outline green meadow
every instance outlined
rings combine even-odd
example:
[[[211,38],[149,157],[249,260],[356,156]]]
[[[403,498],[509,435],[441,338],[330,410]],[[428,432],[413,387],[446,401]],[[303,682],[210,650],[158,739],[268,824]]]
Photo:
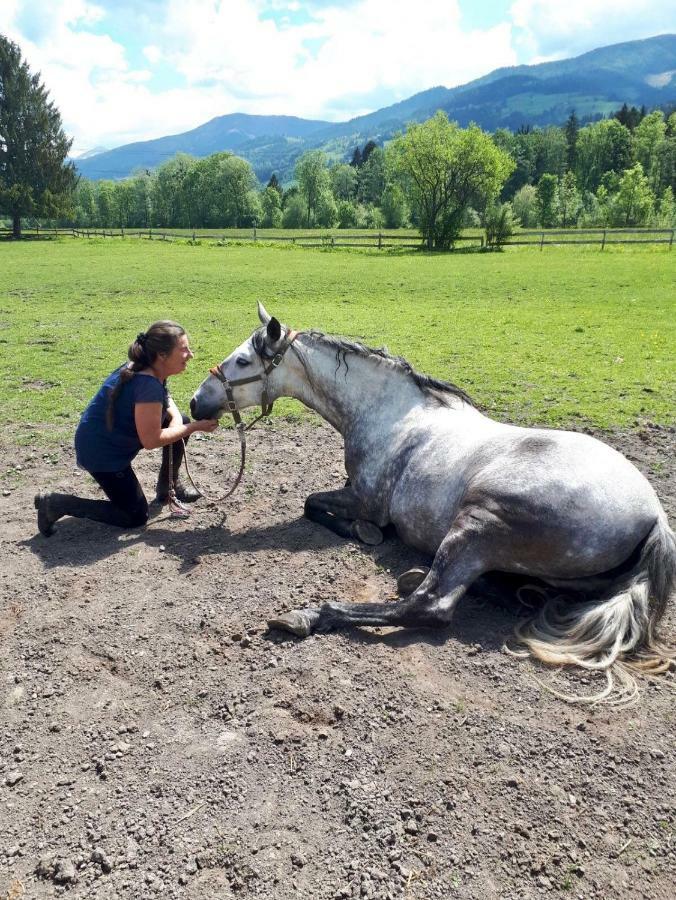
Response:
[[[489,414],[506,421],[561,426],[635,427],[645,422],[676,423],[676,255],[664,247],[586,247],[510,248],[502,253],[463,253],[432,255],[415,252],[326,250],[279,246],[98,239],[89,241],[65,239],[0,243],[0,393],[6,437],[21,442],[68,435],[102,379],[125,359],[127,346],[139,331],[158,318],[175,318],[187,328],[196,357],[185,375],[173,380],[172,393],[183,407],[211,364],[222,359],[257,327],[256,300],[262,299],[270,312],[296,329],[312,328],[343,335],[406,357],[417,369],[463,386]],[[279,415],[300,414],[300,405],[288,401],[278,404]]]

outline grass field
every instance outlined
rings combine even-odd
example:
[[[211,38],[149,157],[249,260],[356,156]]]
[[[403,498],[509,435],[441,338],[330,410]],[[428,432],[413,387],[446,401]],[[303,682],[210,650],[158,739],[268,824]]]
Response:
[[[172,317],[187,327],[196,357],[186,375],[174,380],[171,391],[183,406],[211,364],[225,356],[256,327],[255,300],[262,299],[272,313],[297,328],[315,328],[356,338],[407,357],[418,369],[461,385],[491,414],[505,420],[552,425],[634,426],[642,421],[676,423],[676,323],[675,256],[663,247],[593,248],[511,248],[502,254],[420,254],[307,250],[283,247],[98,240],[80,241],[67,238],[41,242],[6,242],[0,248],[0,400],[12,439],[30,440],[43,432],[29,426],[50,425],[49,433],[61,437],[71,433],[79,415],[104,376],[123,361],[129,341],[154,318]],[[280,412],[299,412],[300,406],[289,402],[279,405]]]

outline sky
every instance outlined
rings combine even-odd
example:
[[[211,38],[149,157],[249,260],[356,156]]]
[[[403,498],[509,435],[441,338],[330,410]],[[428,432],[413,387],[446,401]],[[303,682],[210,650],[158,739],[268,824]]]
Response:
[[[72,154],[183,132],[226,113],[280,114],[340,122],[382,108],[431,87],[460,85],[500,67],[567,58],[601,46],[676,31],[674,0],[384,0],[83,0],[0,0],[0,33],[18,43],[32,71],[39,71],[62,115],[64,129],[73,139]]]

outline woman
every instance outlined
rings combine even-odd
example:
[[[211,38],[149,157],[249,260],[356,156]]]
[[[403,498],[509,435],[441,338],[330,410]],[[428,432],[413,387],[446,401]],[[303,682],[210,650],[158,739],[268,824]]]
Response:
[[[180,413],[166,388],[166,378],[183,372],[193,355],[184,329],[173,321],[157,321],[137,337],[128,350],[129,362],[113,372],[104,383],[83,414],[75,435],[77,464],[90,473],[109,499],[93,500],[61,493],[40,493],[35,498],[39,531],[47,537],[54,533],[54,522],[66,515],[89,519],[126,528],[142,527],[148,520],[148,503],[130,464],[141,449],[164,448],[156,499],[164,503],[169,497],[169,465],[171,452],[175,494],[183,502],[194,502],[201,495],[183,484],[177,475],[184,451],[184,441],[194,432],[213,432],[218,424],[216,420],[191,421]]]

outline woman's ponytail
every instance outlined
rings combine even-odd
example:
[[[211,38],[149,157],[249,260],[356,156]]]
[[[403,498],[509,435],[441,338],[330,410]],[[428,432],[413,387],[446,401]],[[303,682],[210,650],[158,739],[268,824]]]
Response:
[[[120,374],[116,384],[110,391],[106,413],[106,426],[111,432],[114,425],[114,408],[116,400],[125,384],[131,380],[137,373],[152,366],[158,355],[168,355],[175,347],[180,337],[185,334],[185,330],[178,324],[169,320],[162,320],[152,324],[146,332],[140,332],[128,350],[129,363],[120,368]]]

